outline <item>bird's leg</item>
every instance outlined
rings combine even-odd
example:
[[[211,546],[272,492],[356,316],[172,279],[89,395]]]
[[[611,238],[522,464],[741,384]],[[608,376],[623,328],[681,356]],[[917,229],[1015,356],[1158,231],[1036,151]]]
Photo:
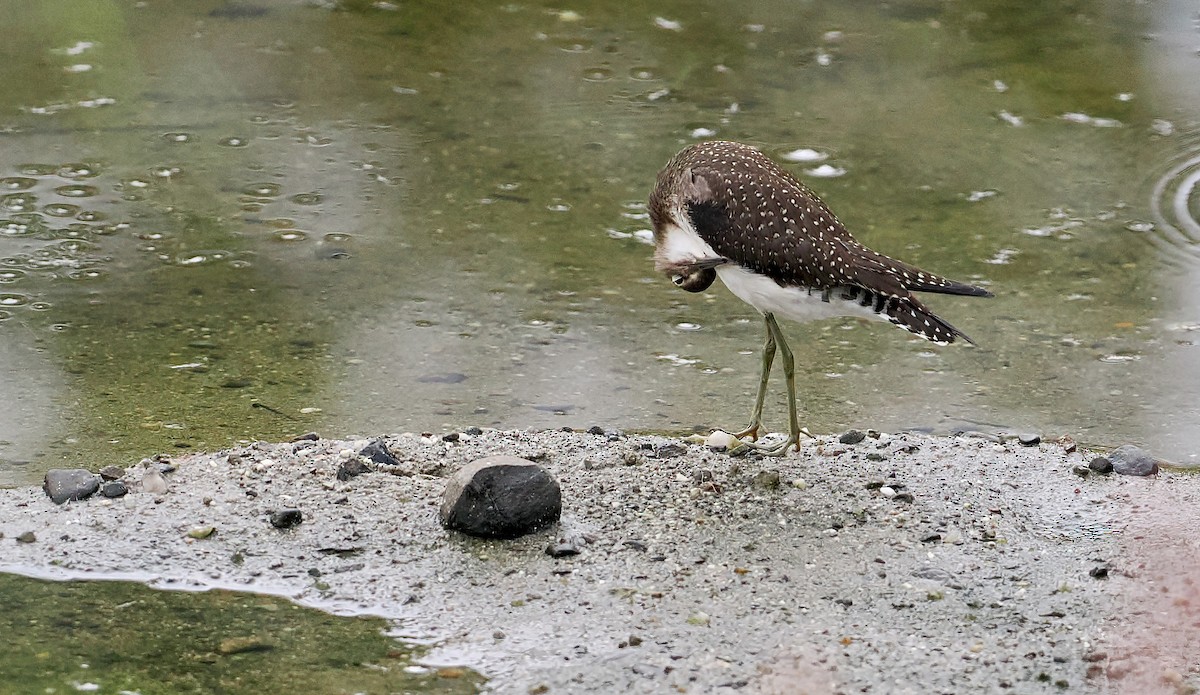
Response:
[[[770,328],[770,324],[773,319],[771,313],[765,314],[767,334],[761,357],[760,381],[754,407],[749,425],[743,430],[733,435],[740,439],[746,437],[757,441],[759,430],[762,426],[762,413],[770,372],[776,351],[776,340]]]
[[[795,389],[794,358],[783,333],[772,314],[766,313],[765,320],[767,325],[769,340],[777,344],[782,358],[788,398],[789,430],[788,438],[780,445],[761,446],[756,444],[751,447],[766,455],[777,456],[785,455],[790,447],[794,447],[799,451],[799,438],[801,431],[799,424]],[[761,410],[761,400],[756,409]]]

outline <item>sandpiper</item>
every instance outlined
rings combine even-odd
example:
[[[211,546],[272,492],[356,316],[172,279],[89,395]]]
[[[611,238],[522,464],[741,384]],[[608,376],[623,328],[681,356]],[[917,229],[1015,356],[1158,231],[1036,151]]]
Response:
[[[691,292],[704,291],[719,277],[732,293],[761,312],[767,328],[758,390],[749,425],[734,436],[754,440],[752,447],[770,455],[785,455],[791,446],[799,450],[800,429],[796,403],[793,357],[775,316],[802,322],[833,316],[863,316],[883,319],[935,343],[948,344],[960,338],[972,344],[969,337],[930,311],[912,293],[921,292],[990,297],[989,290],[934,275],[871,250],[857,242],[813,191],[752,146],[729,141],[711,141],[684,147],[660,172],[648,203],[654,232],[656,269],[667,274],[675,284]],[[789,437],[779,445],[757,443],[768,379],[777,347],[782,357],[788,397]]]

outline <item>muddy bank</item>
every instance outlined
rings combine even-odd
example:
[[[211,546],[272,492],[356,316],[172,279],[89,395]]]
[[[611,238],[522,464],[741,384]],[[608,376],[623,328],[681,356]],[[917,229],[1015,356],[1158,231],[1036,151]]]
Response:
[[[806,441],[802,452],[782,459],[730,456],[675,439],[562,432],[485,431],[451,440],[406,434],[384,438],[401,463],[339,481],[336,470],[367,440],[255,444],[225,452],[177,458],[162,495],[133,489],[126,497],[53,504],[40,488],[0,489],[0,569],[42,576],[134,576],[164,587],[218,586],[282,594],[306,604],[391,618],[397,636],[433,645],[432,662],[478,667],[498,692],[753,692],[757,693],[1186,692],[1200,681],[1193,663],[1200,623],[1196,534],[1200,478],[1168,471],[1146,478],[1073,473],[1087,458],[1053,443],[1030,446],[984,438],[886,434],[845,445],[832,436]],[[436,512],[446,476],[478,457],[495,454],[522,455],[548,468],[562,484],[564,513],[561,525],[514,542],[480,541],[444,531]],[[553,559],[544,550],[563,537],[583,542],[580,555]],[[304,521],[290,530],[273,527],[270,514],[286,508],[301,509]]]

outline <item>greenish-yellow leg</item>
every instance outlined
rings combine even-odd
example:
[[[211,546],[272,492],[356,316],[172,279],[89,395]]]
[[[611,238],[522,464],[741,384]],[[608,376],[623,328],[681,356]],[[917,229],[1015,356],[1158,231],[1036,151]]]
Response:
[[[743,430],[733,435],[740,439],[747,437],[753,440],[757,440],[759,430],[762,426],[762,413],[770,372],[776,351],[776,340],[770,328],[771,314],[767,313],[766,320],[767,335],[761,357],[760,381],[754,406],[749,425]]]
[[[746,445],[766,455],[775,456],[785,455],[792,446],[799,452],[799,439],[801,432],[799,424],[795,387],[794,356],[773,314],[765,313],[765,320],[768,336],[763,353],[763,370],[760,381],[760,386],[750,427],[738,436],[757,436],[757,432],[761,425],[761,415],[770,368],[777,346],[782,358],[788,398],[789,431],[788,438],[780,444],[767,445],[749,444]]]

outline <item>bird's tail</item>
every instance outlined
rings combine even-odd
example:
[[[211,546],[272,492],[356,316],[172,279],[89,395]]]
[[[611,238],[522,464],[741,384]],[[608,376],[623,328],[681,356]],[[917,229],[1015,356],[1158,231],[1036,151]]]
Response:
[[[970,344],[976,344],[970,337],[933,313],[922,303],[914,297],[889,297],[880,313],[892,323],[908,331],[937,344],[949,344],[961,339]],[[969,294],[975,296],[991,296],[981,295],[976,292],[948,292],[942,289],[943,293],[958,294]],[[958,284],[962,287],[979,291],[979,288]]]

